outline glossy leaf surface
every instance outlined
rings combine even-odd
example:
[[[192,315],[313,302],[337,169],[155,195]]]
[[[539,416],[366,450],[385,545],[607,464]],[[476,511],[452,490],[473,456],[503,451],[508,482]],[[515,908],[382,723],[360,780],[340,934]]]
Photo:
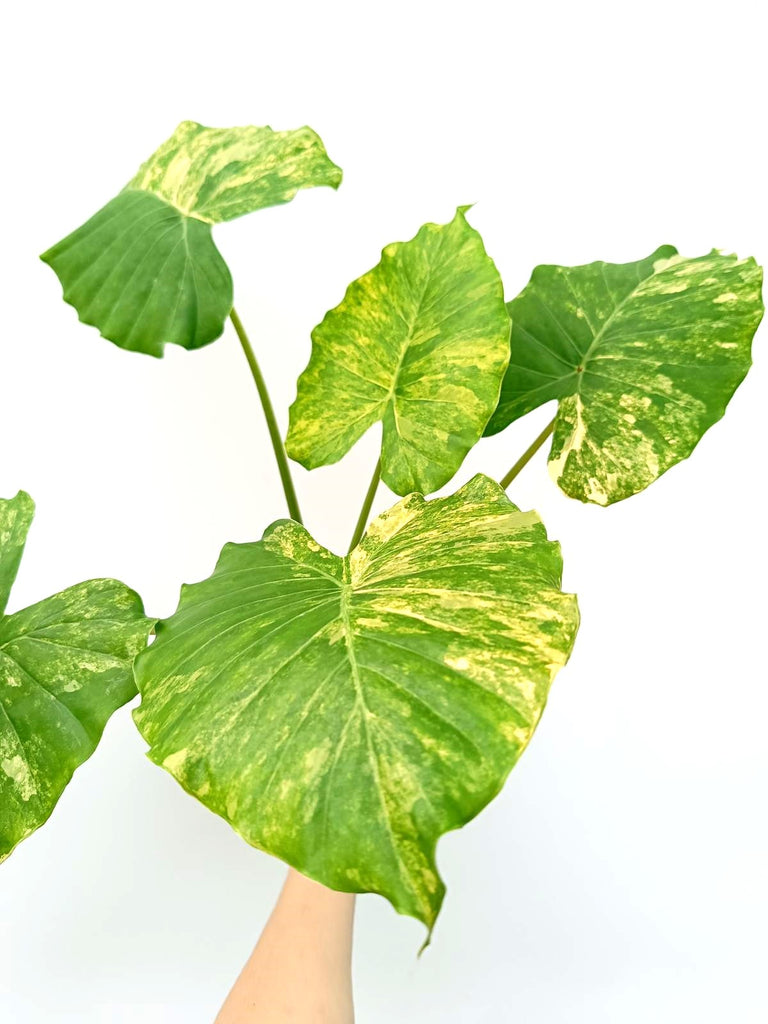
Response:
[[[136,695],[132,675],[132,658],[144,646],[153,623],[144,616],[141,601],[136,594],[115,580],[103,579],[82,583],[11,615],[0,615],[0,861],[10,854],[17,844],[46,821],[76,768],[92,754],[112,713]],[[7,595],[16,573],[35,506],[22,491],[13,499],[0,501],[0,580]]]
[[[493,481],[479,475],[453,496],[426,501],[416,494],[405,498],[373,522],[360,545],[345,559],[324,550],[294,521],[279,521],[256,543],[227,545],[211,578],[183,588],[178,612],[158,626],[157,641],[135,661],[142,703],[133,716],[150,746],[149,756],[176,777],[185,789],[226,820],[250,843],[280,857],[309,876],[337,890],[383,893],[400,912],[416,917],[432,928],[445,892],[434,861],[438,836],[469,821],[495,796],[529,740],[543,710],[552,679],[570,653],[578,623],[575,597],[561,593],[561,556],[534,512],[520,512]]]
[[[319,185],[339,186],[342,171],[330,161],[318,136],[309,128],[277,133],[266,127],[210,128],[186,120],[141,168],[125,189],[78,229],[42,255],[60,278],[66,301],[75,307],[82,322],[98,327],[102,335],[122,347],[160,357],[167,342],[192,349],[208,344],[221,334],[233,301],[231,275],[213,240],[210,226],[260,209],[289,202],[301,188]]]
[[[297,399],[291,409],[287,448],[289,455],[309,469],[338,461],[373,423],[383,421],[382,479],[397,494],[434,492],[450,480],[482,433],[498,401],[500,384],[509,359],[509,319],[504,305],[502,283],[479,235],[468,223],[462,207],[448,225],[425,224],[411,241],[386,246],[380,264],[350,285],[341,304],[329,312],[312,333],[312,356],[299,382]]]
[[[722,416],[729,400],[751,365],[751,339],[762,317],[761,270],[754,262],[715,252],[695,259],[680,257],[672,247],[662,247],[645,260],[627,264],[594,263],[577,267],[539,266],[524,291],[508,305],[512,321],[512,353],[498,408],[485,432],[494,434],[529,411],[555,398],[559,403],[549,463],[550,474],[567,495],[606,506],[644,489],[666,470],[690,454],[706,430]]]

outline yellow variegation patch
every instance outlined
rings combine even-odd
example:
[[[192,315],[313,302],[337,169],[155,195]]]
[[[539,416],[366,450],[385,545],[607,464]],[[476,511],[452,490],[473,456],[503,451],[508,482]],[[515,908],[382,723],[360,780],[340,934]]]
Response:
[[[723,415],[728,402],[751,365],[751,339],[762,317],[761,270],[755,262],[716,252],[694,259],[681,258],[672,247],[663,247],[642,262],[626,264],[595,263],[571,268],[544,265],[535,269],[528,287],[508,306],[513,323],[510,361],[498,407],[486,431],[494,434],[529,411],[551,399],[560,401],[548,466],[553,478],[568,495],[605,506],[646,488],[663,472],[690,454],[706,430]]]
[[[478,476],[452,496],[429,501],[411,494],[374,521],[359,546],[345,559],[322,549],[297,522],[279,521],[255,544],[227,545],[211,578],[183,589],[177,613],[159,625],[156,642],[137,659],[135,668],[142,701],[134,715],[152,759],[174,775],[185,789],[227,820],[250,843],[280,857],[313,878],[335,889],[384,894],[398,910],[433,926],[445,892],[434,861],[438,836],[471,820],[497,793],[535,730],[555,674],[569,656],[579,621],[575,597],[561,592],[561,556],[535,513],[518,511],[494,481]]]

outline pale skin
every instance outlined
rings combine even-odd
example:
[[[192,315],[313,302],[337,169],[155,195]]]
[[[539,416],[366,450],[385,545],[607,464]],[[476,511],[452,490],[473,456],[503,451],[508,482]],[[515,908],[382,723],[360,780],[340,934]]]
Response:
[[[215,1024],[354,1024],[351,972],[352,937],[355,897],[350,894],[332,891],[290,869],[278,901],[250,958],[243,969],[216,1019]]]

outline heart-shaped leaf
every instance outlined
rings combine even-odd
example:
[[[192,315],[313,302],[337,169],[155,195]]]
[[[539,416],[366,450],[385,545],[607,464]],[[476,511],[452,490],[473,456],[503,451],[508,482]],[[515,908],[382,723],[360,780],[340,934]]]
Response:
[[[751,366],[751,339],[762,317],[761,270],[754,261],[716,252],[694,259],[681,258],[673,247],[662,247],[645,260],[627,264],[594,263],[577,267],[537,266],[526,289],[508,305],[512,320],[512,354],[498,407],[485,433],[494,434],[525,413],[554,398],[559,404],[549,462],[550,474],[567,495],[606,506],[644,489],[666,470],[690,454],[706,430],[722,416],[729,400]]]
[[[111,714],[136,694],[131,664],[137,652],[145,646],[153,623],[144,616],[140,598],[116,580],[104,579],[81,583],[15,614],[2,615],[20,561],[35,506],[29,496],[22,491],[13,499],[0,501],[0,861],[7,857],[17,844],[46,821],[76,768],[92,754]]]
[[[483,431],[497,403],[501,381],[509,359],[509,319],[504,306],[502,284],[494,264],[485,251],[481,237],[467,222],[461,207],[449,225],[425,224],[411,241],[386,246],[380,264],[350,285],[344,298],[312,332],[312,356],[299,381],[297,398],[291,409],[286,447],[290,456],[309,469],[338,461],[373,423],[383,420],[382,479],[400,496],[415,491],[431,493],[449,481]]]
[[[406,497],[372,523],[360,545],[344,559],[322,548],[294,521],[277,522],[258,543],[226,545],[212,577],[183,589],[177,613],[159,624],[156,642],[137,658],[135,669],[142,700],[133,717],[150,747],[149,755],[208,807],[226,819],[249,843],[276,855],[314,879],[338,890],[381,893],[400,911],[433,926],[445,891],[434,861],[439,836],[468,822],[495,796],[529,740],[543,710],[552,679],[569,656],[579,621],[575,597],[561,593],[561,555],[534,512],[520,513],[495,482],[478,475],[453,496],[426,501],[419,494]]]
[[[75,307],[81,321],[96,326],[103,336],[124,348],[162,357],[166,342],[192,349],[208,344],[220,335],[232,306],[231,273],[212,240],[211,225],[291,200],[301,188],[326,184],[337,189],[342,171],[330,161],[319,137],[308,127],[278,133],[267,127],[210,128],[185,120],[114,199],[76,230],[41,256],[59,276],[66,301]]]

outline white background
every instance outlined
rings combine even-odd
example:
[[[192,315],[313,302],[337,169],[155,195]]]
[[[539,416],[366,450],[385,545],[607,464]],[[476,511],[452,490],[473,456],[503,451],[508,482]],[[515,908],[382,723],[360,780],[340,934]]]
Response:
[[[183,117],[214,125],[314,126],[346,174],[341,190],[307,190],[292,203],[216,228],[216,239],[235,276],[238,311],[250,329],[283,420],[309,352],[309,331],[389,241],[410,238],[425,220],[448,221],[457,204],[477,202],[471,214],[513,297],[537,262],[633,261],[668,241],[690,256],[718,247],[767,260],[764,37],[757,3],[525,3],[249,4],[74,3],[14,5],[3,26],[2,298],[0,495],[27,488],[39,505],[11,610],[84,578],[112,574],[138,589],[154,616],[173,612],[180,583],[208,575],[225,540],[251,540],[285,511],[254,390],[232,332],[200,352],[169,351],[162,361],[119,350],[79,323],[38,254],[107,201]],[[608,510],[568,501],[548,479],[543,452],[510,489],[519,506],[538,509],[566,556],[565,586],[579,594],[584,621],[572,662],[558,678],[540,730],[500,798],[467,828],[440,841],[439,863],[450,890],[430,950],[417,962],[423,929],[374,896],[359,900],[355,965],[358,1018],[363,1024],[433,1020],[453,1024],[757,1024],[768,1019],[765,985],[767,886],[764,494],[768,371],[764,329],[755,346],[755,367],[695,454],[639,496]],[[125,1022],[208,1024],[256,939],[281,883],[284,866],[249,847],[143,756],[144,746],[126,710],[114,717],[95,756],[78,773],[51,820],[0,868],[0,1020],[5,1024]],[[376,456],[373,431],[340,466],[296,474],[310,530],[335,551],[346,544]],[[458,474],[457,485],[479,469],[500,476],[551,415],[545,407],[479,447]]]

